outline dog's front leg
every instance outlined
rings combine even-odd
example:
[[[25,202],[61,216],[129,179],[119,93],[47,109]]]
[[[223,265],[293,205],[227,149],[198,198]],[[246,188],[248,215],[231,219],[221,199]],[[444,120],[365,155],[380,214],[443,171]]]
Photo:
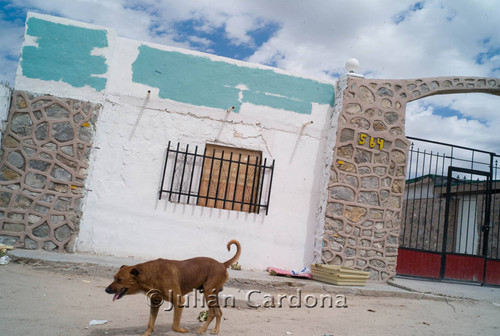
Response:
[[[151,306],[150,311],[150,315],[148,323],[147,329],[143,335],[141,336],[150,336],[154,330],[154,327],[157,316],[159,309],[159,305],[157,306]]]
[[[182,333],[186,333],[190,330],[180,327],[180,322],[185,301],[184,296],[180,295],[182,294],[176,294],[176,299],[173,305],[174,307],[174,315],[172,327],[173,331]]]

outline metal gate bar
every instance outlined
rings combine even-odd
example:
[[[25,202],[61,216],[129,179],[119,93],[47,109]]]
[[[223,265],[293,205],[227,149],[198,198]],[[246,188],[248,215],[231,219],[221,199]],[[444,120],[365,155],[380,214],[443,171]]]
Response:
[[[500,284],[500,194],[500,183],[497,179],[498,167],[498,155],[491,152],[413,137],[408,137],[412,142],[409,153],[405,197],[405,201],[403,207],[397,273],[406,275],[441,279],[456,278],[456,274],[450,271],[450,267],[455,267],[460,272],[460,262],[454,263],[462,257],[472,275],[469,280],[490,284]],[[471,271],[475,267],[480,267],[481,272]],[[450,256],[448,266],[446,260],[446,256]],[[437,276],[435,271],[436,267],[440,270]],[[415,146],[416,143],[426,149]]]

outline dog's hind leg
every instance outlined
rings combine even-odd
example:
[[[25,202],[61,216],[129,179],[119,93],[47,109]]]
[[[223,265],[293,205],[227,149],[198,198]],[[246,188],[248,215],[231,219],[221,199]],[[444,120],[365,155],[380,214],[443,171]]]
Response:
[[[222,311],[218,305],[217,307],[213,307],[213,314],[214,314],[216,319],[216,323],[215,327],[211,332],[211,334],[217,335],[220,331],[220,326],[222,318]]]
[[[215,317],[216,321],[216,327],[211,331],[211,334],[218,334],[220,330],[220,326],[222,314],[222,312],[219,306],[218,298],[218,294],[220,290],[218,288],[214,288],[209,291],[205,287],[205,297],[207,304],[209,308],[207,319],[203,325],[198,329],[198,334],[203,334],[207,329],[210,324]]]

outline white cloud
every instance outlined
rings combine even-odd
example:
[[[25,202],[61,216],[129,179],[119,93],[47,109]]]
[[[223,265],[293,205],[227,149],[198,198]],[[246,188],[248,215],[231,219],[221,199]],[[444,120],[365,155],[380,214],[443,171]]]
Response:
[[[415,101],[407,104],[406,115],[406,135],[468,147],[493,152],[500,154],[500,119],[500,115],[496,108],[500,102],[500,97],[483,94],[463,94],[459,95],[447,95],[431,97]],[[442,116],[434,113],[436,106],[448,107],[460,111],[463,116]],[[470,119],[472,117],[480,120]]]

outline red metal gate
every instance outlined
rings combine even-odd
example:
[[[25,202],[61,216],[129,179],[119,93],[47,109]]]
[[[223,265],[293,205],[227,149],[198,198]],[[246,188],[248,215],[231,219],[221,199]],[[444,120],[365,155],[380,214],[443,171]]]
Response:
[[[452,280],[474,282],[491,285],[500,285],[500,231],[499,227],[500,215],[500,202],[496,202],[497,194],[500,194],[500,182],[496,181],[497,163],[494,159],[497,154],[468,148],[414,138],[409,138],[417,142],[424,142],[434,148],[449,149],[443,153],[416,149],[412,143],[407,175],[414,178],[407,179],[405,201],[402,218],[397,270],[397,274],[441,280]]]

